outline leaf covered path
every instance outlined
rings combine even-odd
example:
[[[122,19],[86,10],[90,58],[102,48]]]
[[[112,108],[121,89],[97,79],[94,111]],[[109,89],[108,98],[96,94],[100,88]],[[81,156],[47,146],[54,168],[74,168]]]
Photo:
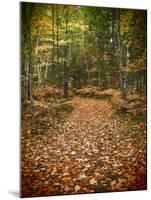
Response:
[[[107,101],[75,97],[72,101],[75,108],[63,121],[55,121],[48,128],[43,130],[43,134],[23,135],[22,140],[22,193],[24,197],[29,196],[57,195],[64,194],[89,193],[98,192],[119,191],[141,189],[146,189],[146,134],[144,130],[138,132],[136,126],[130,126],[128,119],[119,117],[114,114],[112,107]]]

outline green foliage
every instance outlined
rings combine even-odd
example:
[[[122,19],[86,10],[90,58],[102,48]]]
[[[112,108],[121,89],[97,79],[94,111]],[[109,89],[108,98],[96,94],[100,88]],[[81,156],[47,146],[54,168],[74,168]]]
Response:
[[[120,88],[120,76],[127,76],[127,89],[134,87],[134,89],[136,84],[145,91],[145,86],[146,58],[146,11],[122,9],[92,7],[40,4],[36,4],[24,3],[22,6],[23,10],[21,23],[22,27],[22,66],[25,76],[28,77],[28,48],[26,40],[27,34],[27,25],[31,27],[31,46],[33,65],[33,72],[34,82],[38,82],[39,84],[46,83],[53,84],[64,87],[65,78],[69,88],[76,87],[80,88],[82,87],[93,86],[98,87],[102,90],[110,87],[116,89]],[[120,37],[122,58],[122,66],[119,68],[119,44],[118,37]],[[117,25],[118,21],[118,13],[120,14],[119,19],[119,34]],[[26,15],[28,15],[28,20],[26,19]]]

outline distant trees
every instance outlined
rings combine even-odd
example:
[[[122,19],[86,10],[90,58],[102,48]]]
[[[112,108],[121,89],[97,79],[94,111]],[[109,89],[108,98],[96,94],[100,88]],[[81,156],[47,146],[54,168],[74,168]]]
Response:
[[[94,55],[95,59],[91,62],[93,66],[97,66],[96,63],[97,62],[99,66],[98,75],[95,76],[95,78],[100,77],[96,80],[98,80],[99,87],[101,86],[106,88],[107,87],[120,88],[122,97],[126,99],[127,90],[134,92],[140,92],[140,90],[134,88],[138,88],[138,84],[135,83],[140,81],[138,74],[143,77],[146,70],[143,66],[145,66],[145,62],[144,57],[146,60],[146,55],[143,54],[146,52],[146,18],[145,20],[146,12],[144,11],[133,10],[119,9],[95,8],[86,8],[86,13],[88,13],[87,22],[89,25],[89,31],[92,33],[88,39],[88,42],[95,47],[91,47],[91,55]],[[136,61],[138,57],[142,57],[142,67],[138,65]],[[97,74],[97,67],[95,67],[95,74]],[[134,70],[134,66],[139,71]],[[141,31],[139,27],[143,27]],[[140,87],[141,91],[144,88]],[[138,48],[139,50],[139,56],[138,53]],[[143,87],[145,87],[145,83]],[[94,75],[94,69],[93,72]]]
[[[126,98],[128,92],[142,94],[146,89],[146,34],[146,11],[140,10],[134,10],[107,8],[86,7],[78,6],[72,6],[45,4],[21,3],[21,15],[22,13],[21,24],[22,28],[21,33],[21,39],[22,73],[22,85],[23,99],[32,102],[32,88],[41,84],[55,85],[63,89],[65,98],[69,97],[69,83],[74,87],[78,88],[86,86],[90,87],[95,86],[102,90],[106,88],[111,88],[120,89],[122,98]]]

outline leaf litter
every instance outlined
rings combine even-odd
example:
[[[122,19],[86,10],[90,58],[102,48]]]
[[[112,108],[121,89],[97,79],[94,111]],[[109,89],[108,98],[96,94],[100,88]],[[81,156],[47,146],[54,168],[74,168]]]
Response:
[[[63,120],[55,118],[48,114],[45,118],[45,127],[42,126],[38,133],[37,127],[34,128],[34,133],[30,128],[30,124],[24,122],[23,133],[21,139],[22,144],[21,148],[22,152],[21,159],[22,193],[24,197],[31,196],[41,196],[67,194],[87,193],[98,192],[134,190],[146,189],[146,131],[138,127],[128,126],[130,120],[125,117],[121,118],[115,114],[113,109],[109,102],[100,100],[90,99],[75,97],[72,101],[75,108],[70,114],[63,116]],[[40,124],[36,126],[40,128]],[[39,121],[43,119],[40,117]]]

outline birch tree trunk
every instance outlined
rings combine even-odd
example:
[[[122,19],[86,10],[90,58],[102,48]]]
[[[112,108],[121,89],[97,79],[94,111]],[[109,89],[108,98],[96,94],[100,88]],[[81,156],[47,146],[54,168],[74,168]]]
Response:
[[[40,27],[38,34],[36,45],[35,57],[36,56],[38,55],[38,50],[40,38],[41,29]],[[41,72],[41,67],[39,66],[37,67],[38,81],[39,86],[40,85],[42,81]],[[34,62],[35,64],[35,61]],[[40,65],[40,62],[39,63]]]
[[[101,67],[99,67],[99,90],[101,90]]]
[[[29,75],[29,66],[26,58],[25,63],[25,101],[28,101],[29,100],[28,93],[29,85],[28,87],[29,81],[28,82]]]
[[[123,77],[123,87],[124,91],[123,89],[124,95],[124,99],[127,95],[127,74],[128,73],[124,72]],[[130,58],[129,50],[129,46],[127,43],[126,48],[126,66],[130,65],[129,64],[129,56]]]
[[[42,82],[42,71],[40,66],[37,67],[38,77],[38,84],[40,85]]]
[[[47,61],[45,71],[45,78],[47,81],[48,71],[48,60],[50,59],[47,59]]]
[[[122,46],[121,41],[120,26],[120,11],[118,8],[116,15],[117,34],[117,38],[118,54],[118,63],[120,70],[119,77],[120,83],[120,87],[121,93],[123,100],[125,97],[125,93],[124,82],[122,70],[123,65],[123,61]]]
[[[87,71],[88,79],[88,84],[91,88],[91,78],[88,64],[86,54],[84,49],[83,47],[83,52],[85,60],[86,67]]]

